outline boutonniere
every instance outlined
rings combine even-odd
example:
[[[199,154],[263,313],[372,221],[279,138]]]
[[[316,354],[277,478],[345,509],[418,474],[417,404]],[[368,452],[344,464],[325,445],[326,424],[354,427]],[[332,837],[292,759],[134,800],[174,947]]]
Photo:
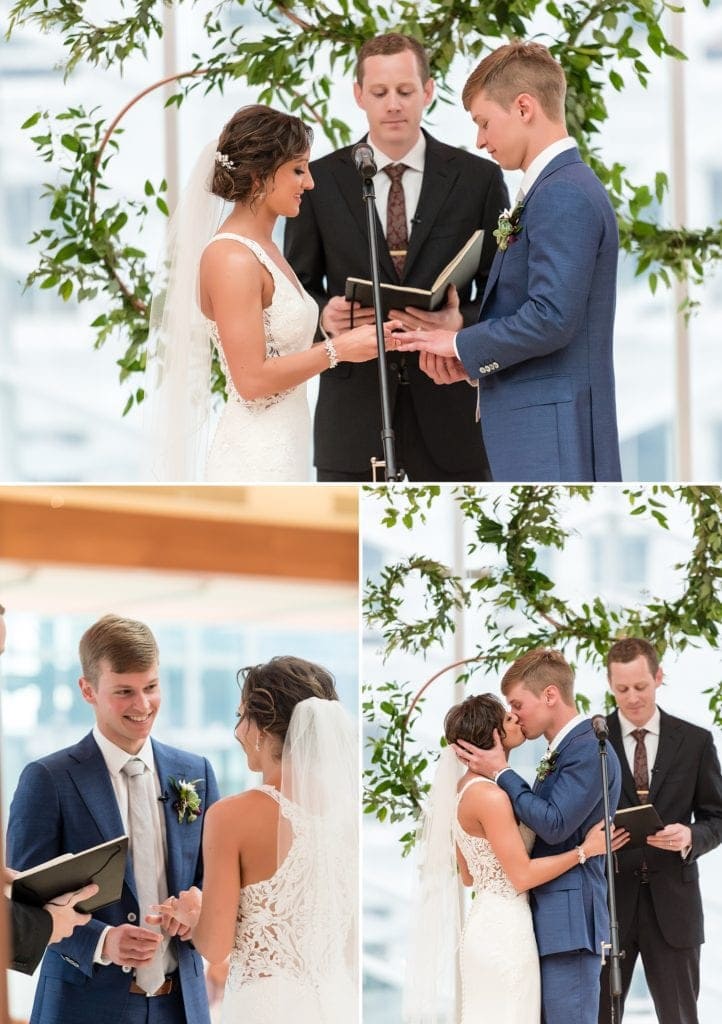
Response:
[[[550,752],[547,751],[543,756],[536,770],[536,778],[538,782],[543,782],[555,769],[559,751],[555,750]]]
[[[179,823],[193,823],[202,813],[201,799],[195,786],[203,780],[199,779],[190,781],[169,777],[168,783],[176,798],[172,805],[177,814]]]
[[[517,204],[510,210],[504,210],[499,217],[497,228],[493,232],[499,250],[505,251],[514,238],[521,230],[520,218],[524,207],[523,204]]]

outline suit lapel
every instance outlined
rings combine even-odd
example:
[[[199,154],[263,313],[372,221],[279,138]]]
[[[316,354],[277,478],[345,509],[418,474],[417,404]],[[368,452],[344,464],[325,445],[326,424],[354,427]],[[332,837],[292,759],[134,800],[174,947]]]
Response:
[[[418,257],[440,212],[442,206],[452,191],[459,176],[459,170],[453,155],[449,158],[442,156],[442,150],[433,138],[424,132],[426,139],[426,149],[421,191],[414,218],[404,269],[403,279],[408,277],[414,262]]]
[[[552,160],[537,178],[524,199],[524,207],[529,203],[540,183],[559,169],[571,163],[582,161],[576,148],[562,152]],[[488,297],[491,293],[499,277],[505,253],[509,249],[502,251],[497,248],[490,270],[480,309],[480,317]]]
[[[654,803],[656,797],[667,774],[673,763],[679,759],[679,752],[684,740],[684,731],[682,727],[675,724],[665,712],[660,709],[660,731],[658,749],[652,772],[650,785],[649,802]]]
[[[78,791],[79,795],[102,835],[101,841],[110,841],[126,833],[108,770],[104,759],[91,733],[82,739],[70,755],[74,764],[69,768],[69,773]],[[135,895],[135,887],[129,859],[126,863],[125,881]]]
[[[176,796],[168,779],[193,781],[192,767],[181,752],[152,740],[154,756],[163,796],[163,808],[165,825],[167,861],[166,865],[168,889],[171,894],[189,886],[193,880],[184,877],[182,869],[184,848],[193,847],[198,848],[202,821],[202,816],[192,823],[185,820],[179,823],[177,811],[174,807]],[[202,787],[198,787],[203,807],[205,809],[205,793]]]
[[[338,159],[331,170],[339,192],[361,234],[365,248],[365,256],[368,252],[368,231],[367,231],[365,202],[362,197],[362,182],[351,157],[351,148],[338,152]],[[398,280],[374,203],[374,219],[378,244],[379,262],[383,278],[393,282]]]

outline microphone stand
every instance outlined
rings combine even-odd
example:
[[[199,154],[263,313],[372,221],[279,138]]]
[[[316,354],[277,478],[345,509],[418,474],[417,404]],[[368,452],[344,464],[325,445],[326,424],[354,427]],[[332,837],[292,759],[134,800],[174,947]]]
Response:
[[[606,871],[608,887],[608,900],[610,919],[610,943],[602,943],[601,958],[602,967],[606,964],[606,953],[609,952],[609,976],[611,1011],[610,1024],[621,1024],[621,995],[622,991],[621,958],[625,955],[619,944],[619,924],[617,915],[614,870],[614,855],[612,849],[606,739],[606,732],[597,732],[599,750],[604,812],[604,825],[606,848]]]
[[[391,425],[392,421],[383,326],[383,322],[375,212],[375,195],[373,179],[363,174],[362,194],[365,205],[368,231],[373,300],[378,352],[379,386],[381,406],[383,460],[371,459],[373,479],[376,483],[376,467],[385,466],[385,482],[402,481],[404,475],[402,470],[397,470],[395,448],[395,436]]]

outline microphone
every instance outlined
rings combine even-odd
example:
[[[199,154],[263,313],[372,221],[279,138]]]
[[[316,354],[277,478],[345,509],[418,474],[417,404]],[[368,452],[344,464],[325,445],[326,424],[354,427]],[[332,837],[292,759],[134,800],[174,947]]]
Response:
[[[169,795],[164,791],[162,795],[157,798],[159,802],[163,802],[164,803],[168,801],[169,799]]]
[[[377,172],[377,168],[374,159],[373,150],[371,146],[363,141],[355,145],[352,149],[352,156],[357,170],[362,177],[367,180],[374,177]]]
[[[421,223],[421,217],[416,215],[411,218],[411,224],[413,225],[417,225]]]
[[[591,721],[592,727],[596,735],[599,740],[606,740],[608,737],[608,727],[606,719],[603,715],[594,715]]]

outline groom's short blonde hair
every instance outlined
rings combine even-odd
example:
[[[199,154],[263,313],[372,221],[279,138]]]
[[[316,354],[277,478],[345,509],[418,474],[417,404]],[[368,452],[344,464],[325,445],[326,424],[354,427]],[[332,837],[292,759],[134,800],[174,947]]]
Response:
[[[565,123],[566,78],[563,69],[546,47],[538,43],[516,40],[498,48],[484,58],[467,79],[462,92],[462,101],[465,110],[469,110],[471,102],[481,90],[488,99],[508,110],[517,96],[526,93],[538,100],[543,111],[551,121]]]
[[[79,654],[84,678],[97,690],[100,674],[105,664],[115,674],[146,671],[158,664],[159,654],[157,643],[150,627],[138,621],[109,614],[104,616],[85,631],[79,643]]]
[[[574,671],[560,652],[552,649],[540,648],[528,652],[513,663],[502,677],[501,690],[505,697],[513,686],[520,684],[538,697],[549,686],[556,687],[564,703],[574,707]]]

